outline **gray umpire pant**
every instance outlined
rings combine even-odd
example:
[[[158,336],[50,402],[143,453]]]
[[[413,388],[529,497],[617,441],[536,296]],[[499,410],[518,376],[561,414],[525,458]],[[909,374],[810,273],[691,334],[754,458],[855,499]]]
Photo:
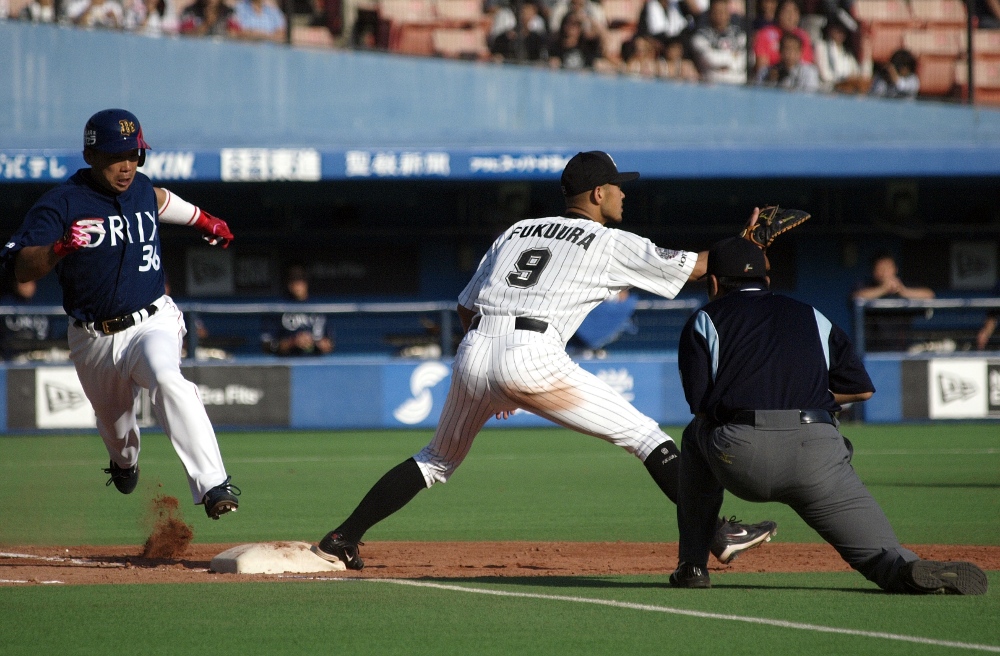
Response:
[[[906,592],[899,573],[906,563],[920,559],[917,555],[901,546],[885,514],[850,465],[851,455],[837,426],[821,423],[801,424],[798,410],[756,411],[755,426],[736,424],[714,424],[696,417],[686,428],[682,436],[680,487],[677,511],[680,536],[680,561],[706,567],[725,489],[746,501],[761,502],[777,501],[790,506],[804,521],[837,550],[844,560],[868,579],[888,592]]]

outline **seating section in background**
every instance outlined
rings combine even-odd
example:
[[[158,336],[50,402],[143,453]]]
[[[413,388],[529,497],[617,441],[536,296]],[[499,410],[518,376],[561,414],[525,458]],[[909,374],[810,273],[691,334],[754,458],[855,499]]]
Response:
[[[1000,106],[1000,56],[976,58],[973,71],[975,86],[975,100],[977,104]],[[967,97],[968,91],[968,73],[966,61],[962,60],[955,64],[955,77],[962,93],[962,97]]]
[[[445,27],[435,29],[432,33],[432,46],[434,54],[444,57],[453,58],[483,60],[488,58],[490,53],[487,44],[487,36],[486,29],[482,27],[462,28],[449,28]]]
[[[913,17],[916,21],[929,27],[935,26],[942,27],[947,26],[962,27],[966,25],[967,17],[965,4],[963,0],[913,0],[910,4]]]

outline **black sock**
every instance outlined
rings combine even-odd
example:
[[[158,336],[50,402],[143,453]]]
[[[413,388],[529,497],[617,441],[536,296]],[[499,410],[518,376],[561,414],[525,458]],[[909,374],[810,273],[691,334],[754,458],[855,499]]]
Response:
[[[410,458],[398,465],[388,472],[373,486],[353,512],[335,531],[351,542],[359,542],[365,533],[374,525],[402,508],[426,487],[425,479],[414,459]]]
[[[659,445],[644,461],[644,465],[651,476],[664,494],[676,505],[678,499],[679,485],[680,452],[673,440],[668,440]]]

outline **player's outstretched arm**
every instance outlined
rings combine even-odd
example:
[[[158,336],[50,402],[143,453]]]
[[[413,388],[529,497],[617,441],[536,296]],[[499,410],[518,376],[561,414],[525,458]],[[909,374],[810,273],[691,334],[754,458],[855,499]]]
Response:
[[[61,259],[91,244],[94,235],[99,235],[102,240],[105,233],[103,219],[89,218],[75,220],[61,238],[52,244],[43,246],[27,246],[18,251],[15,256],[14,272],[18,282],[27,282],[39,279],[49,273]]]
[[[233,241],[234,237],[225,221],[218,218],[174,194],[165,188],[154,188],[157,200],[159,217],[161,222],[166,223],[191,226],[201,232],[204,239],[212,245],[221,245],[224,249]]]

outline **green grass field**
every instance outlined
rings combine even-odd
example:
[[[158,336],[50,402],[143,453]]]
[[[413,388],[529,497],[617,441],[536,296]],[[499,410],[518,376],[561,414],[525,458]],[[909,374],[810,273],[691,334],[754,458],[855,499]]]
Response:
[[[0,654],[90,654],[122,649],[130,653],[173,654],[218,651],[255,654],[332,652],[405,654],[718,653],[749,649],[775,654],[1000,652],[1000,572],[989,572],[992,589],[983,597],[900,597],[883,594],[857,574],[714,574],[712,591],[677,591],[665,586],[672,563],[665,563],[663,576],[443,580],[400,583],[364,581],[311,581],[162,585],[0,587]],[[199,542],[315,541],[347,514],[381,473],[424,446],[428,431],[405,432],[264,432],[220,434],[221,447],[234,483],[243,488],[240,512],[213,523],[191,501],[179,461],[163,434],[144,436],[140,488],[128,498],[105,486],[106,453],[97,435],[0,437],[0,547],[35,544],[141,544],[149,533],[147,506],[156,493],[177,496]],[[451,481],[420,494],[409,506],[369,532],[367,540],[491,540],[676,541],[674,513],[636,459],[605,443],[560,429],[485,431]],[[1000,545],[1000,431],[995,424],[843,427],[856,446],[854,466],[885,510],[903,543]],[[728,496],[723,512],[749,519],[774,518],[781,526],[778,541],[819,542],[817,536],[786,508],[777,504],[749,504]]]

